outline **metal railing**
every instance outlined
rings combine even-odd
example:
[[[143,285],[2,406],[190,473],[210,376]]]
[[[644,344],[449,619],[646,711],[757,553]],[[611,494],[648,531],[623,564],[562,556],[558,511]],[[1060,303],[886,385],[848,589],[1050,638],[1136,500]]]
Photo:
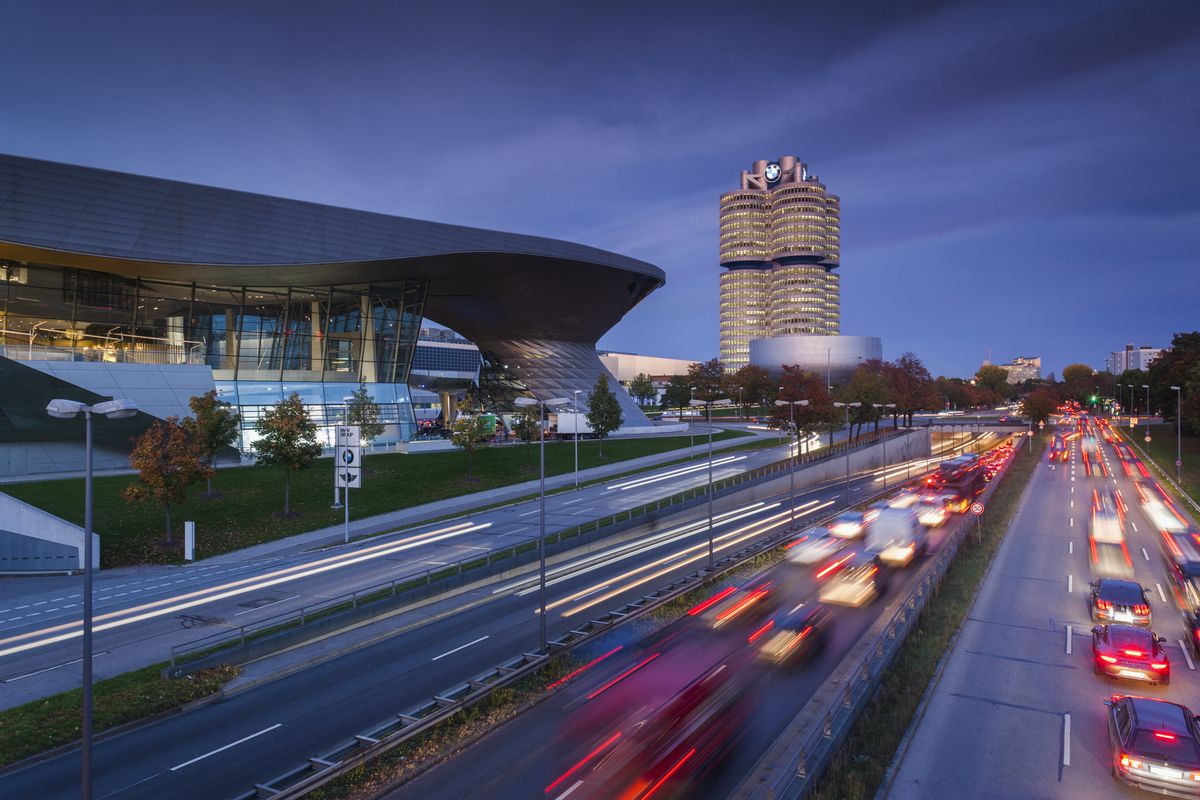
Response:
[[[914,586],[900,602],[894,614],[885,621],[877,621],[870,630],[877,631],[873,639],[862,639],[795,718],[793,725],[799,725],[796,735],[788,739],[786,732],[773,746],[775,754],[769,749],[752,774],[745,779],[733,796],[742,800],[753,798],[801,798],[810,796],[878,686],[881,679],[920,617],[927,602],[975,525],[971,519],[963,518],[930,561],[925,564]],[[990,498],[1018,451],[1015,447],[979,498],[982,503]]]
[[[231,627],[172,647],[165,675],[175,677],[218,663],[243,663],[340,628],[386,616],[411,603],[450,592],[533,563],[538,559],[535,539],[516,544],[339,595],[250,623]],[[643,505],[547,534],[545,545],[547,557],[554,557],[568,550],[579,550],[581,555],[592,551],[593,545],[629,529],[706,503],[708,486],[703,485]],[[790,458],[714,482],[713,499],[730,495],[747,487],[788,473]],[[798,465],[842,455],[846,447],[832,451],[822,450],[796,461]],[[877,438],[852,443],[851,451],[877,443]]]

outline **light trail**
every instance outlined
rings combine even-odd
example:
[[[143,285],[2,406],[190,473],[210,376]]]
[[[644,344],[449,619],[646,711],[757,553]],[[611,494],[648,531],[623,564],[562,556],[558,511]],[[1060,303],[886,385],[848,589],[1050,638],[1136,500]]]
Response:
[[[605,487],[606,491],[621,490],[636,488],[672,478],[686,475],[708,469],[710,463],[706,461],[699,464],[673,470],[657,475],[628,481],[611,485]],[[711,462],[713,467],[723,466],[741,460],[745,460],[748,456],[731,456],[715,459]]]

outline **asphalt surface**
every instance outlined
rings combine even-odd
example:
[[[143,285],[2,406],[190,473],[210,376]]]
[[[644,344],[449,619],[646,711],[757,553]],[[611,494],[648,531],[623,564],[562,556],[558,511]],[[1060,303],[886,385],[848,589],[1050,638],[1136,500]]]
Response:
[[[1098,436],[1102,468],[1086,469],[1078,439],[1072,443],[1070,462],[1051,466],[1044,453],[1021,504],[924,709],[899,756],[891,786],[883,796],[897,800],[939,797],[1004,798],[1114,798],[1149,796],[1119,783],[1110,776],[1111,760],[1103,701],[1115,693],[1145,695],[1200,708],[1200,677],[1193,668],[1197,657],[1184,647],[1189,637],[1171,595],[1160,553],[1158,532],[1143,512],[1134,489],[1112,446]],[[1092,579],[1087,540],[1093,490],[1119,490],[1128,507],[1125,534],[1137,581],[1149,589],[1154,631],[1169,640],[1165,647],[1171,662],[1171,685],[1153,686],[1093,674],[1088,584]],[[1069,625],[1071,650],[1067,651]]]
[[[894,570],[888,592],[877,602],[860,608],[833,607],[836,624],[825,647],[809,662],[780,667],[754,660],[750,641],[762,618],[715,630],[697,617],[684,617],[648,641],[633,643],[578,677],[543,702],[458,755],[439,764],[387,795],[390,800],[415,800],[432,797],[481,798],[559,798],[602,797],[579,782],[601,758],[585,759],[606,742],[623,710],[652,706],[645,697],[668,698],[708,671],[722,668],[736,671],[739,696],[734,712],[736,719],[727,752],[709,754],[686,766],[673,780],[688,777],[688,786],[671,785],[670,790],[697,797],[721,797],[730,794],[757,762],[763,750],[774,740],[879,616],[894,612],[894,604],[907,593],[918,569]],[[817,600],[816,568],[782,562],[763,574],[780,592],[775,602],[782,608]],[[930,551],[935,553],[956,526],[968,522],[959,516],[930,535]],[[626,693],[609,695],[610,684]]]
[[[240,793],[423,701],[538,644],[536,576],[481,590],[472,599],[486,599],[481,605],[234,696],[103,741],[96,745],[96,798],[220,798]],[[707,534],[704,523],[675,527],[601,553],[592,553],[548,571],[548,626],[550,638],[566,632],[581,619],[619,606],[702,566],[707,558]],[[71,752],[0,777],[0,797],[72,798],[78,796],[78,752]],[[739,548],[787,523],[786,496],[747,505],[718,519],[715,531],[718,553]],[[844,483],[836,483],[796,494],[798,522],[827,515],[843,497]],[[865,496],[879,485],[879,475],[868,472],[852,481],[852,493]],[[598,491],[621,497],[621,490],[610,487]],[[645,501],[648,486],[632,489]]]
[[[166,660],[172,648],[210,634],[254,623],[360,589],[423,574],[489,551],[537,539],[539,503],[535,500],[414,527],[355,542],[296,555],[231,562],[99,572],[94,577],[96,680]],[[81,676],[79,657],[82,605],[80,576],[49,576],[14,579],[21,592],[0,598],[0,710],[79,686]],[[702,458],[546,497],[548,533],[633,508],[708,483],[707,458]],[[786,458],[787,445],[713,456],[715,481]],[[697,437],[696,453],[703,455],[703,438]]]

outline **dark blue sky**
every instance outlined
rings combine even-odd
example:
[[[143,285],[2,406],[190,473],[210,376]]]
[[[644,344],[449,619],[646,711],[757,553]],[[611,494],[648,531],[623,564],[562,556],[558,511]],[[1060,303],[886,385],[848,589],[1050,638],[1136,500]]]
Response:
[[[972,373],[991,348],[994,361],[1041,353],[1048,372],[1076,360],[1101,366],[1106,352],[1128,343],[1165,345],[1174,331],[1200,329],[1200,3],[1178,0],[939,3],[568,3],[551,1],[506,3],[206,2],[5,3],[0,15],[6,34],[0,57],[0,151],[442,221],[545,235],[604,247],[661,265],[669,281],[601,341],[612,349],[695,358],[711,357],[717,350],[717,199],[755,159],[797,154],[843,199],[843,333],[881,335],[887,358],[913,349],[936,373]]]

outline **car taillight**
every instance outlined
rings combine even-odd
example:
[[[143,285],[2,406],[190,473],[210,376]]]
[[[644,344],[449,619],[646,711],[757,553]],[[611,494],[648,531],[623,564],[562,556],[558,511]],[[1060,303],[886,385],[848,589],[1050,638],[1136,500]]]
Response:
[[[1106,600],[1100,599],[1098,598],[1096,601],[1096,605],[1097,609],[1102,610],[1111,610],[1112,606],[1112,603]]]
[[[1143,762],[1123,754],[1120,759],[1120,766],[1124,769],[1134,768],[1135,769],[1140,769],[1144,767]]]
[[[1156,670],[1163,670],[1167,669],[1169,665],[1166,661],[1162,663],[1152,663],[1151,667]]]
[[[1108,663],[1117,663],[1117,658],[1105,655],[1099,655],[1100,659]]]
[[[1156,731],[1153,735],[1157,738],[1167,741],[1175,741],[1177,737],[1173,734],[1165,732]]]
[[[1148,615],[1150,612],[1148,605],[1142,604],[1138,604],[1133,607],[1133,613],[1140,615]]]
[[[1144,654],[1140,650],[1132,649],[1127,649],[1123,651],[1125,655],[1130,656],[1136,657],[1140,657]]]

